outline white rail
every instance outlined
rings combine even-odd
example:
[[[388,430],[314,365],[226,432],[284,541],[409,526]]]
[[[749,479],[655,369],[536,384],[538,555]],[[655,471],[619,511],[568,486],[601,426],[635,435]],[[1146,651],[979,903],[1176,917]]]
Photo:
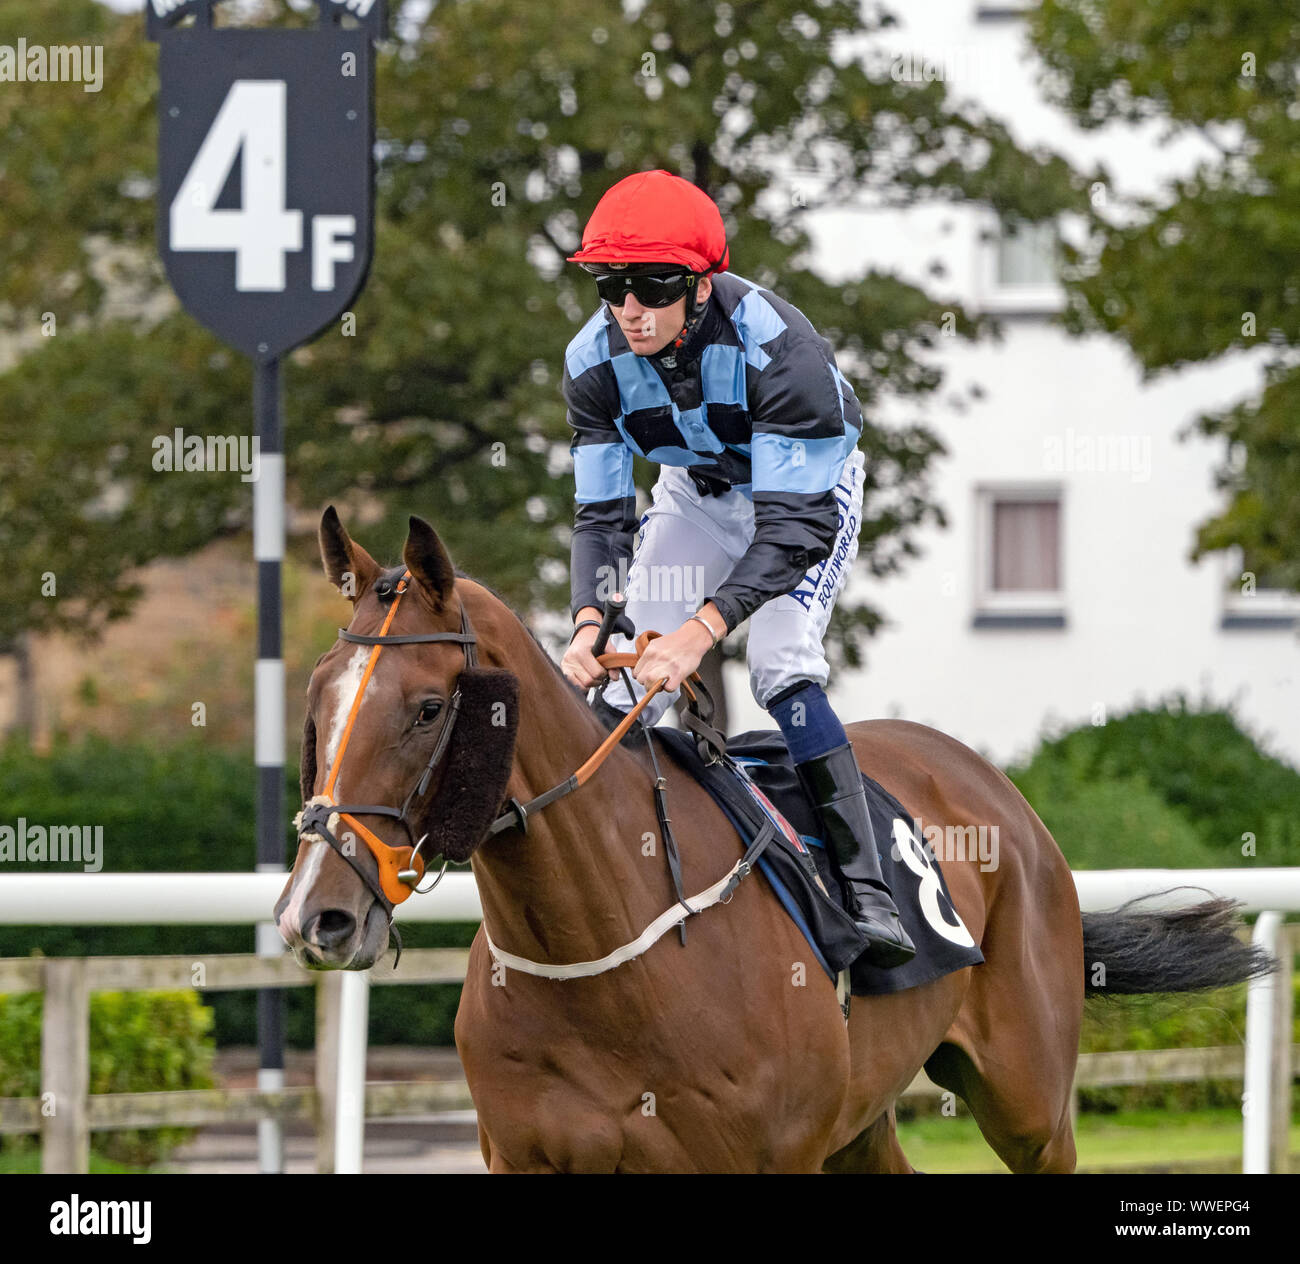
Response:
[[[185,873],[11,874],[0,877],[0,924],[37,925],[243,925],[266,921],[286,882],[284,873]],[[407,900],[398,910],[401,922],[480,921],[481,909],[474,880],[469,873],[449,873],[433,892]]]
[[[285,884],[282,873],[13,874],[0,878],[0,925],[109,925],[256,924],[264,921]],[[1210,893],[1240,901],[1247,912],[1261,913],[1254,942],[1273,951],[1285,912],[1300,912],[1300,868],[1276,868],[1197,870],[1145,869],[1077,872],[1073,875],[1083,911],[1100,911],[1140,896],[1149,897],[1147,907],[1177,907]],[[1289,1003],[1290,970],[1285,966],[1279,977],[1253,981],[1248,989],[1243,1141],[1243,1171],[1270,1171],[1270,1119],[1289,1082],[1289,1069],[1278,1070],[1277,1035]],[[368,1009],[368,978],[356,973],[345,977],[338,1048],[335,1171],[361,1172]],[[481,921],[481,907],[472,874],[448,874],[433,893],[406,901],[398,910],[401,922]]]
[[[282,874],[233,872],[229,873],[188,873],[11,874],[0,877],[0,924],[105,925],[254,924],[267,918],[285,883]],[[1163,893],[1150,900],[1148,907],[1174,907],[1196,900],[1198,892],[1211,892],[1241,901],[1247,912],[1300,912],[1300,868],[1205,870],[1144,869],[1077,872],[1073,874],[1083,910],[1108,909],[1137,896]],[[411,898],[398,908],[399,922],[480,921],[482,913],[476,886],[470,873],[450,873],[430,894]]]
[[[1300,912],[1300,868],[1271,867],[1246,869],[1145,869],[1078,871],[1073,874],[1082,910],[1089,911],[1108,909],[1140,896],[1151,896],[1143,905],[1148,908],[1172,908],[1195,902],[1203,893],[1224,896],[1241,902],[1247,912],[1256,913],[1267,911]]]
[[[369,1008],[369,973],[345,972],[341,988],[336,1079],[334,1172],[338,1174],[361,1174],[364,1146],[366,1067]]]
[[[1243,1090],[1243,1173],[1269,1174],[1273,1161],[1285,1162],[1289,1119],[1291,1079],[1289,1049],[1292,1021],[1291,994],[1291,961],[1280,961],[1277,973],[1252,981],[1248,988],[1246,1020],[1246,1056]],[[1283,923],[1282,913],[1268,910],[1259,916],[1253,932],[1253,943],[1276,957]],[[1281,1155],[1271,1153],[1275,1136],[1280,1129],[1282,1140]],[[1289,1042],[1286,1051],[1278,1049],[1279,1038]],[[1281,1111],[1281,1122],[1274,1118]]]

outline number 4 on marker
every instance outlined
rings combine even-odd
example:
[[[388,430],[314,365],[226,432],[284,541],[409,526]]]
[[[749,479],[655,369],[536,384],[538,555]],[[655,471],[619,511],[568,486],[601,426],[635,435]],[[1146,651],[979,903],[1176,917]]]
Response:
[[[285,290],[285,253],[302,249],[302,211],[286,210],[286,82],[239,80],[232,85],[170,207],[170,247],[178,251],[234,251],[236,258],[236,290],[274,292]],[[334,264],[354,259],[354,245],[344,238],[356,232],[355,217],[317,215],[312,222],[312,288],[320,292],[334,289]],[[241,156],[242,207],[220,210],[214,206],[237,157]]]

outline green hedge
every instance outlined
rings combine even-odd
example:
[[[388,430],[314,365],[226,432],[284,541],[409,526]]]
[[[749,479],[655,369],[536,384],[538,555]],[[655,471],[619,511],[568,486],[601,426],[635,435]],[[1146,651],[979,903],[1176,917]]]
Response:
[[[1080,1053],[1112,1051],[1244,1046],[1246,987],[1242,985],[1193,996],[1128,996],[1092,999],[1085,1003],[1080,1043]],[[1107,1114],[1140,1110],[1191,1111],[1215,1108],[1242,1109],[1242,1079],[1109,1087],[1086,1087],[1079,1089],[1080,1110]],[[936,1101],[900,1103],[899,1118],[908,1120],[938,1115],[941,1108]],[[1293,978],[1296,1000],[1293,1040],[1300,1044],[1300,972]],[[1293,1087],[1293,1109],[1300,1110],[1300,1084]]]
[[[14,825],[20,816],[32,824],[80,824],[103,827],[103,872],[190,871],[250,871],[255,865],[255,772],[250,752],[221,749],[199,737],[167,748],[91,737],[75,742],[61,741],[47,754],[37,754],[17,739],[0,746],[0,824]],[[0,957],[23,957],[37,951],[48,956],[241,953],[254,951],[252,926],[77,927],[0,925]],[[412,987],[375,989],[370,998],[370,1030],[373,1043],[450,1045],[459,986]],[[255,992],[207,993],[213,1011],[218,1045],[257,1043]],[[476,928],[473,924],[425,924],[403,927],[403,942],[408,947],[468,947]],[[287,1040],[304,1049],[314,1044],[314,1006],[311,988],[286,990]],[[297,768],[286,768],[285,859],[290,864],[296,848],[290,819],[298,804]],[[76,871],[78,866],[35,863],[2,866],[9,871]]]
[[[1236,1046],[1244,1047],[1246,987],[1242,985],[1193,996],[1138,996],[1097,999],[1086,1003],[1080,1052]],[[1190,1110],[1214,1107],[1242,1108],[1242,1081],[1217,1080],[1176,1084],[1080,1089],[1080,1109],[1107,1112],[1148,1108]],[[1300,1041],[1300,974],[1292,978],[1296,1001],[1293,1041]],[[1295,1098],[1300,1105],[1300,1089]]]
[[[212,1011],[191,991],[155,992],[92,992],[89,1007],[90,1090],[91,1094],[212,1088]],[[0,1096],[39,1097],[42,999],[40,992],[17,995],[0,995]],[[142,1165],[156,1163],[194,1131],[183,1127],[132,1131],[118,1130],[95,1134],[95,1149],[99,1154],[121,1162]],[[5,1150],[28,1149],[37,1145],[35,1136],[0,1137]]]
[[[1027,764],[1006,771],[1052,831],[1068,859],[1082,867],[1194,867],[1275,866],[1300,864],[1300,772],[1264,751],[1241,727],[1229,708],[1191,706],[1182,695],[1111,718],[1103,726],[1086,725],[1045,739]],[[1255,856],[1242,855],[1245,835],[1254,835]]]
[[[1060,765],[1050,766],[1022,779],[1019,786],[1051,832],[1073,870],[1136,867],[1221,867],[1221,859],[1202,842],[1196,830],[1180,811],[1170,806],[1140,775],[1090,783],[1075,783],[1043,773],[1059,774]]]

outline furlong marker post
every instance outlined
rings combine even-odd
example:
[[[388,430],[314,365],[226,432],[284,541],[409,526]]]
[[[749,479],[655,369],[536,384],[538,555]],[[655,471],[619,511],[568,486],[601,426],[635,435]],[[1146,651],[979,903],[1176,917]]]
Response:
[[[254,414],[260,454],[259,476],[253,483],[254,552],[258,586],[258,645],[255,672],[255,764],[258,778],[256,815],[257,871],[284,873],[284,816],[285,680],[282,652],[282,593],[281,570],[284,548],[284,477],[279,360],[274,358],[254,368]],[[272,1093],[284,1087],[284,996],[278,989],[261,989],[257,1001],[259,1054],[258,1088]],[[277,1118],[263,1118],[258,1124],[259,1166],[264,1173],[284,1171],[282,1128]],[[256,950],[260,956],[279,956],[284,947],[273,921],[256,925]]]
[[[158,247],[172,286],[189,314],[252,361],[258,460],[253,487],[253,544],[257,570],[258,624],[255,678],[256,866],[259,873],[284,873],[285,672],[282,656],[281,570],[285,540],[285,468],[281,400],[283,355],[316,337],[348,309],[363,287],[373,250],[374,43],[387,37],[385,0],[318,0],[318,23],[313,29],[217,28],[212,19],[217,0],[145,0],[146,36],[159,44]],[[263,989],[258,998],[259,1088],[273,1092],[283,1086],[283,1002],[279,991]],[[283,1144],[278,1119],[259,1123],[260,1169],[283,1172]],[[255,938],[259,955],[278,956],[284,949],[272,921],[259,921]]]

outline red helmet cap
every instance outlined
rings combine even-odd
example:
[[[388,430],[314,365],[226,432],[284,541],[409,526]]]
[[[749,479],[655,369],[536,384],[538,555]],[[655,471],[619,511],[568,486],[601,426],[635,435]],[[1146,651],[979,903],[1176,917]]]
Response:
[[[728,265],[726,234],[719,208],[707,194],[686,180],[662,169],[630,175],[612,186],[599,201],[584,231],[581,250],[568,261],[583,263],[677,263],[699,274],[725,271]]]

